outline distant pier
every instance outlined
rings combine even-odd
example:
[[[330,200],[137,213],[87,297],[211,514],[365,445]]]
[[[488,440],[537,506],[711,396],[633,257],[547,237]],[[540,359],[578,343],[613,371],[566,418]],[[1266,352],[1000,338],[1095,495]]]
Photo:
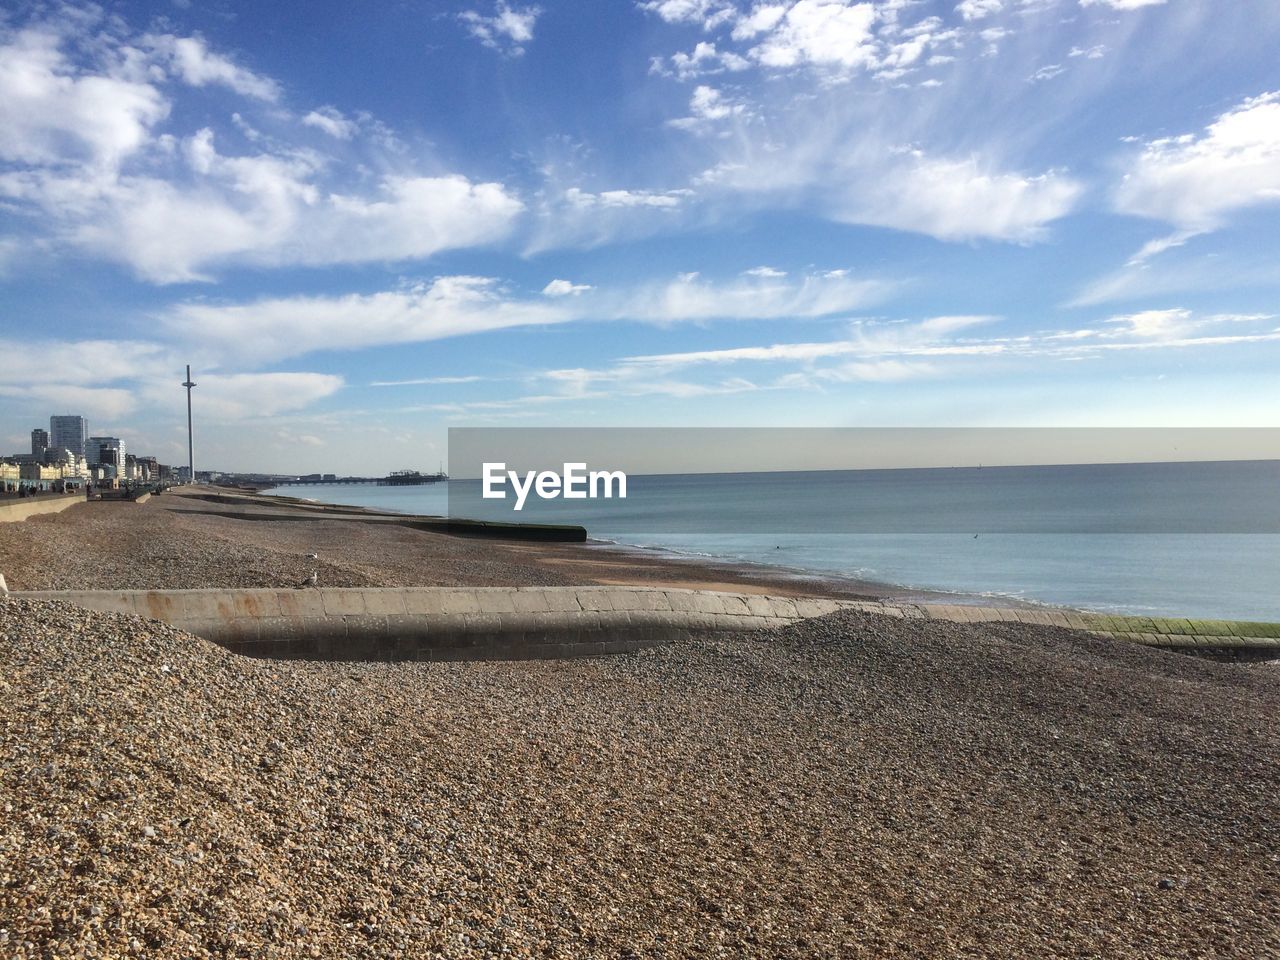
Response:
[[[431,474],[423,474],[416,471],[404,470],[406,471],[394,471],[387,476],[376,481],[378,485],[392,486],[409,485],[416,485],[448,481],[448,475],[443,472]]]

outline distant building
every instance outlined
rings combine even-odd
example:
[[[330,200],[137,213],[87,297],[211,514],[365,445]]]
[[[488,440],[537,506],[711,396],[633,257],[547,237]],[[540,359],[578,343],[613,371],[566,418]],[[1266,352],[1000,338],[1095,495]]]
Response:
[[[88,437],[87,422],[84,417],[73,415],[56,415],[50,417],[49,445],[55,448],[69,450],[78,457],[85,457]]]
[[[55,463],[63,468],[63,478],[87,478],[91,475],[87,460],[83,457],[76,457],[69,451],[61,451],[64,455],[55,460],[46,458],[46,462]]]
[[[31,454],[36,460],[43,461],[45,457],[45,453],[50,445],[50,437],[48,432],[39,428],[31,430]]]
[[[20,464],[20,479],[26,486],[41,489],[50,489],[55,482],[62,479],[63,471],[61,467],[32,462]]]
[[[119,438],[113,437],[89,437],[86,442],[85,456],[91,466],[113,466],[117,468],[117,475],[123,478],[125,473],[127,455],[125,442]]]

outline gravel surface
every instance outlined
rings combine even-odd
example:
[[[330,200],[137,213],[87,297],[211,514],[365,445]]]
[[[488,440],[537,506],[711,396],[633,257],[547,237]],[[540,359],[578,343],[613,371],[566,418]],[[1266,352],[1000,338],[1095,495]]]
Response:
[[[618,582],[731,589],[792,595],[867,597],[892,594],[894,590],[856,582],[802,580],[784,572],[649,557],[590,545],[504,541],[454,536],[401,526],[328,519],[313,512],[295,511],[300,520],[247,520],[243,516],[290,513],[290,505],[263,497],[263,504],[219,504],[202,498],[219,494],[192,487],[193,495],[169,493],[140,504],[107,501],[78,504],[63,512],[0,525],[0,568],[12,590],[106,589],[171,589],[213,587],[293,587],[316,572],[320,586],[397,586],[586,585]]]
[[[219,515],[215,505],[168,494],[145,503],[101,502],[79,504],[59,514],[37,516],[20,523],[0,524],[0,571],[6,575],[11,590],[110,589],[297,586],[316,570],[320,586],[453,586],[498,584],[569,585],[585,581],[567,577],[493,541],[456,537],[395,526],[322,519],[276,522],[241,520]]]
[[[1277,711],[1280,676],[1018,624],[964,625],[846,613],[751,637],[691,641],[634,655],[576,661],[427,664],[327,664],[246,660],[159,623],[11,598],[0,602],[0,953],[8,957],[801,957],[1266,957],[1280,952]]]

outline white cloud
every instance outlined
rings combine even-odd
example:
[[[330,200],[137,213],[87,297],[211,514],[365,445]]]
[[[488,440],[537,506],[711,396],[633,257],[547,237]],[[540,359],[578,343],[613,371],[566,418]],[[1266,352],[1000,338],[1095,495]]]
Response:
[[[595,308],[603,315],[620,319],[638,319],[664,323],[722,318],[734,319],[811,318],[850,312],[880,301],[893,289],[884,281],[857,278],[838,273],[808,275],[796,280],[754,275],[723,284],[705,281],[696,274],[685,274],[668,283],[640,287],[613,298],[603,297]]]
[[[1133,267],[1141,265],[1150,258],[1160,255],[1168,250],[1183,246],[1190,240],[1198,235],[1200,231],[1193,229],[1175,231],[1171,234],[1148,241],[1132,256],[1125,266]]]
[[[169,348],[147,341],[97,339],[85,340],[46,340],[25,337],[21,339],[0,339],[0,356],[4,356],[4,363],[0,365],[0,385],[36,384],[48,380],[53,372],[72,380],[91,381],[102,384],[113,384],[143,376],[156,376],[180,370],[178,360]],[[58,360],[51,370],[51,359],[55,356]]]
[[[244,96],[270,102],[278,100],[281,94],[279,86],[275,81],[236,64],[229,58],[210,50],[204,40],[199,36],[181,37],[166,34],[144,36],[141,41],[167,62],[169,69],[185,83],[197,87],[212,85],[224,86]]]
[[[635,356],[626,358],[622,362],[629,364],[666,367],[678,367],[707,364],[725,364],[749,361],[810,361],[826,357],[846,355],[856,349],[849,340],[806,343],[790,343],[765,346],[729,348],[724,349]]]
[[[209,279],[213,270],[229,265],[304,265],[421,259],[447,248],[487,244],[510,234],[525,205],[500,183],[476,183],[458,175],[417,176],[401,156],[391,164],[384,131],[374,125],[365,148],[373,169],[394,170],[369,185],[366,171],[358,188],[337,184],[333,161],[308,148],[293,147],[259,131],[237,112],[232,120],[262,152],[233,155],[220,153],[208,128],[184,138],[156,129],[170,114],[170,104],[159,88],[172,76],[192,86],[222,85],[242,96],[270,103],[280,98],[279,85],[212,50],[202,38],[154,34],[128,39],[118,23],[91,12],[83,19],[0,33],[0,159],[18,165],[0,173],[0,201],[22,213],[47,250],[70,246],[125,265],[147,280],[163,283]],[[355,136],[358,126],[332,107],[318,107],[300,121],[341,139]],[[15,257],[11,241],[5,239],[6,261]],[[265,119],[284,122],[272,106]]]
[[[1189,234],[1207,232],[1224,226],[1230,212],[1280,200],[1280,92],[1271,92],[1247,100],[1218,117],[1200,136],[1190,134],[1148,142],[1114,193],[1115,208],[1121,212],[1165,221],[1182,228],[1184,241]]]
[[[1060,75],[1065,72],[1066,68],[1060,64],[1049,64],[1038,69],[1027,79],[1031,82],[1040,82],[1052,79]]]
[[[669,121],[670,126],[693,131],[703,130],[721,121],[744,115],[745,105],[727,100],[719,90],[705,85],[696,87],[690,101],[690,116]]]
[[[543,298],[521,299],[511,296],[496,279],[467,276],[440,277],[430,283],[368,295],[275,298],[240,304],[218,304],[193,301],[178,305],[159,318],[169,338],[234,363],[267,363],[320,350],[350,350],[388,344],[420,342],[504,329],[590,321],[624,320],[666,324],[724,319],[815,318],[850,312],[882,300],[892,288],[885,281],[856,279],[839,271],[793,279],[752,276],[717,284],[690,273],[666,282],[607,292],[577,284],[573,295],[556,295],[565,288],[553,281]]]
[[[525,254],[533,254],[566,247],[589,247],[647,235],[670,229],[677,223],[683,223],[687,206],[695,198],[692,190],[682,188],[669,190],[613,189],[594,192],[574,186],[566,189],[545,191],[529,220],[531,229],[526,239]]]
[[[542,293],[547,296],[554,297],[559,297],[582,294],[594,288],[589,285],[581,284],[575,284],[570,281],[562,279],[553,279],[543,288]]]
[[[125,263],[146,279],[161,283],[208,279],[208,271],[232,263],[313,265],[425,258],[443,249],[489,243],[508,235],[524,204],[497,183],[472,183],[463,177],[386,177],[378,194],[366,197],[323,192],[311,181],[316,167],[306,155],[226,157],[217,153],[210,131],[203,131],[183,144],[188,162],[199,184],[186,189],[156,178],[126,177],[104,193],[91,213],[72,232],[77,244],[103,257]]]
[[[787,276],[786,272],[766,265],[760,266],[743,271],[743,275],[767,279],[783,278]]]
[[[464,376],[442,376],[390,381],[372,381],[368,386],[375,387],[411,386],[420,385],[456,385],[483,381],[488,378],[474,375]]]
[[[665,191],[636,190],[618,189],[593,193],[570,187],[564,194],[565,199],[570,206],[581,208],[599,207],[604,208],[630,208],[639,207],[672,209],[678,207],[684,199],[692,195],[691,191],[685,189]]]
[[[574,368],[546,371],[538,376],[551,384],[555,392],[535,398],[536,402],[594,400],[606,397],[655,395],[690,397],[761,390],[820,388],[823,383],[858,381],[867,382],[893,382],[938,375],[942,371],[935,358],[993,355],[1005,351],[1004,344],[972,344],[954,337],[964,330],[993,321],[991,317],[937,317],[912,323],[879,321],[853,324],[850,337],[838,340],[627,357],[600,369]],[[799,369],[759,380],[737,376],[715,376],[696,381],[688,379],[697,367],[719,368],[747,362],[777,365],[797,365]],[[519,405],[522,400],[496,402],[502,406]],[[487,406],[483,403],[465,405],[469,411]]]
[[[750,14],[740,18],[732,30],[732,39],[737,40],[746,40],[774,29],[786,13],[788,9],[788,4],[773,4],[763,3],[757,5]]]
[[[80,409],[92,422],[123,417],[145,409],[180,405],[183,363],[195,353],[212,366],[216,352],[205,348],[181,349],[175,343],[128,340],[0,340],[0,352],[6,359],[0,367],[0,395],[63,409]],[[301,409],[337,391],[343,384],[342,377],[313,373],[238,373],[213,368],[198,375],[197,395],[202,417],[221,421]],[[50,357],[58,358],[51,368]]]
[[[358,130],[357,124],[343,115],[340,111],[333,107],[323,106],[309,112],[301,119],[304,125],[313,127],[337,139],[344,140],[350,140]]]
[[[865,189],[847,198],[831,198],[832,219],[920,232],[945,240],[994,239],[1024,242],[1041,238],[1048,223],[1070,213],[1083,188],[1065,174],[1053,171],[1035,176],[985,170],[976,159],[950,160],[928,158],[918,153],[885,172],[879,182],[866,184]]]
[[[1167,309],[1163,310],[1149,310],[1127,315],[1117,316],[1108,319],[1107,323],[1119,325],[1123,328],[1116,335],[1129,335],[1142,338],[1163,339],[1171,339],[1182,336],[1195,326],[1191,321],[1191,311],[1184,309]]]
[[[1104,339],[1128,338],[1139,341],[1167,342],[1176,344],[1241,342],[1242,337],[1250,341],[1258,335],[1233,333],[1228,334],[1212,333],[1196,335],[1198,331],[1210,331],[1231,325],[1264,323],[1275,319],[1271,314],[1215,314],[1199,316],[1184,307],[1146,311],[1110,317],[1106,322],[1120,329],[1097,334]]]
[[[504,2],[499,2],[494,16],[486,16],[474,11],[466,11],[459,15],[473,37],[479,40],[484,46],[516,56],[523,54],[525,45],[533,40],[535,23],[542,11],[540,7],[532,6],[521,8],[510,7]]]
[[[734,5],[724,0],[647,0],[638,4],[641,9],[655,14],[668,23],[698,23],[708,30],[735,17],[737,12]]]
[[[935,376],[939,374],[939,369],[935,363],[892,359],[870,361],[855,361],[822,371],[821,378],[829,380],[867,382],[898,382]]]
[[[718,50],[715,43],[704,41],[697,43],[692,53],[677,52],[670,57],[671,67],[676,77],[682,81],[698,77],[729,72],[738,72],[748,69],[750,65],[748,60],[730,51]],[[665,73],[666,69],[661,58],[656,58],[653,72]]]
[[[1136,264],[1132,263],[1089,281],[1066,305],[1070,307],[1092,306],[1112,302],[1147,302],[1215,291],[1229,291],[1233,294],[1243,290],[1275,290],[1277,279],[1274,256],[1265,246],[1248,249],[1237,249],[1230,258],[1211,254],[1173,256]]]
[[[843,0],[800,0],[791,7],[759,44],[750,50],[750,56],[769,68],[786,68],[806,64],[847,68],[869,65],[875,62],[876,50],[872,28],[877,16],[872,3],[848,3]]]
[[[1003,7],[1003,0],[963,0],[954,8],[965,21],[976,21],[1000,12]]]
[[[825,382],[863,381],[886,382],[944,375],[966,369],[960,365],[978,363],[987,371],[992,363],[1070,361],[1134,351],[1179,350],[1280,342],[1280,329],[1274,329],[1274,315],[1196,315],[1185,309],[1148,310],[1110,319],[1103,327],[1018,335],[974,336],[974,329],[997,322],[998,318],[983,316],[942,316],[919,321],[860,321],[853,323],[847,336],[834,340],[789,343],[625,357],[611,370],[593,372],[596,377],[660,378],[699,367],[719,368],[741,364],[763,364],[795,368],[772,382],[810,390]]]
[[[1167,0],[1079,0],[1081,7],[1104,6],[1116,10],[1132,10],[1144,7],[1164,4]]]
[[[170,335],[205,345],[223,355],[260,363],[321,350],[361,349],[379,345],[426,341],[521,326],[561,323],[576,318],[574,313],[555,305],[507,299],[494,279],[469,276],[449,276],[405,289],[366,295],[293,297],[227,305],[192,302],[180,305],[161,318]]]
[[[86,387],[77,382],[60,382],[48,379],[47,375],[38,381],[22,386],[12,386],[0,385],[0,396],[10,398],[15,404],[20,402],[43,410],[72,408],[81,411],[91,422],[128,416],[139,408],[138,398],[132,390],[120,388]]]
[[[199,405],[202,418],[222,422],[272,416],[309,407],[318,401],[336,393],[345,385],[342,376],[307,372],[269,372],[265,373],[201,373],[195,392],[195,400]],[[174,402],[173,390],[166,385],[159,388],[153,387],[143,392],[157,402]]]
[[[153,85],[121,76],[85,73],[75,67],[62,50],[64,38],[50,30],[28,29],[4,37],[0,52],[0,159],[23,163],[43,164],[68,160],[85,162],[101,167],[112,167],[138,150],[148,141],[151,129],[169,114],[170,104]]]
[[[332,195],[328,198],[331,213],[312,227],[319,230],[315,252],[308,262],[344,262],[354,255],[358,260],[424,258],[440,250],[484,244],[505,237],[525,206],[499,183],[474,183],[459,175],[440,177],[392,177],[384,180],[382,196],[373,198]]]

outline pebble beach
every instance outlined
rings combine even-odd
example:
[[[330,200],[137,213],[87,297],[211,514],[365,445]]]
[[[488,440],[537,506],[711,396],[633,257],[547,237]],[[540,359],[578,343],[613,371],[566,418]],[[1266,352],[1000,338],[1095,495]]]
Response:
[[[13,590],[111,589],[175,589],[199,587],[294,587],[316,572],[319,585],[341,587],[374,586],[557,586],[634,583],[727,589],[742,592],[857,597],[883,596],[887,591],[857,582],[802,580],[766,569],[748,570],[731,565],[697,564],[620,553],[597,545],[540,543],[466,538],[385,523],[365,523],[310,513],[271,497],[259,497],[249,507],[212,502],[195,495],[170,493],[141,504],[107,501],[78,504],[61,513],[37,516],[20,523],[0,525],[0,568]],[[246,517],[289,515],[292,510],[298,521],[271,521]]]
[[[559,957],[1262,957],[1280,955],[1280,686],[1276,670],[1181,656],[1029,623],[955,624],[845,612],[769,632],[693,639],[638,653],[580,660],[448,663],[323,663],[245,659],[162,623],[9,596],[0,606],[0,957],[299,958]],[[302,525],[247,523],[238,538],[206,516],[187,558],[130,566],[108,548],[92,567],[63,566],[60,578],[100,575],[187,579],[199,563],[211,578],[294,577],[288,550],[264,560],[253,536],[313,537]],[[335,568],[389,579],[394,563],[365,562],[360,533]],[[490,543],[468,541],[455,549],[554,577]],[[242,550],[223,568],[213,543],[222,536]],[[31,567],[18,567],[9,584],[34,587]],[[167,552],[162,518],[145,542]],[[26,542],[0,530],[0,553]],[[85,504],[43,525],[70,524]]]

